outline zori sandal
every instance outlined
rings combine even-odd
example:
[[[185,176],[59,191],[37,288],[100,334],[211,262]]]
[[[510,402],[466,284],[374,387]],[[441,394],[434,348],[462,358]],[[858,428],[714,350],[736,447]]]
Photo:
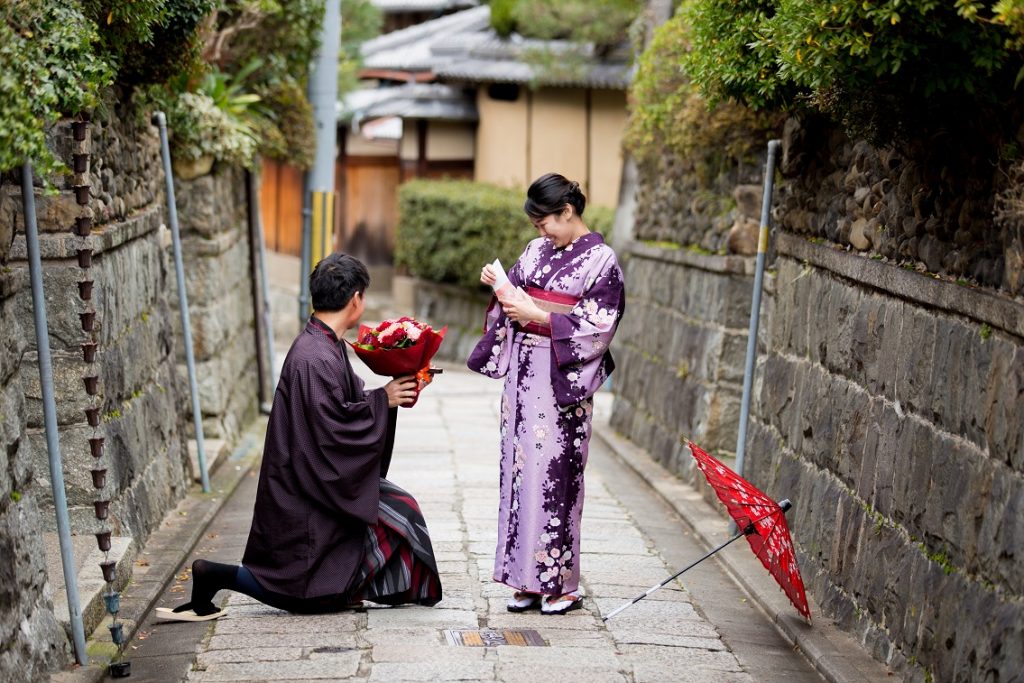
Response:
[[[541,613],[545,615],[557,615],[562,614],[582,608],[583,604],[583,598],[577,590],[558,596],[544,596],[541,606]]]
[[[186,603],[173,609],[163,607],[159,607],[155,609],[154,617],[159,620],[170,621],[175,621],[198,622],[218,619],[226,614],[226,610],[220,609],[213,605],[199,606],[194,609],[191,603]]]
[[[507,611],[517,613],[528,611],[528,610],[540,608],[543,595],[519,591],[516,591],[507,603]]]

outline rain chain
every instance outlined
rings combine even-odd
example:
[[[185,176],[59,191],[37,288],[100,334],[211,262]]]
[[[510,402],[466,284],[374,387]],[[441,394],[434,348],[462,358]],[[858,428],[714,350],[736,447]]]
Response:
[[[101,530],[95,534],[99,550],[104,553],[104,561],[99,564],[107,587],[103,597],[106,608],[112,619],[109,628],[112,640],[119,652],[125,641],[123,625],[118,619],[120,607],[120,593],[115,590],[116,561],[110,559],[111,533],[108,522],[110,502],[106,489],[107,468],[102,462],[105,438],[101,428],[101,400],[99,396],[99,373],[96,357],[97,345],[95,327],[96,308],[92,302],[93,284],[91,273],[93,251],[88,241],[92,227],[92,216],[84,215],[76,219],[73,233],[83,239],[77,251],[78,265],[83,271],[83,277],[78,283],[79,294],[85,308],[80,314],[81,326],[86,338],[81,347],[86,368],[83,380],[91,405],[85,409],[87,421],[93,432],[88,441],[94,464],[91,474],[93,486],[98,492],[99,499],[94,501],[95,516],[101,523]],[[91,186],[86,182],[90,158],[85,141],[87,137],[88,122],[76,121],[71,124],[77,151],[72,156],[76,183],[73,187],[78,205],[88,206]],[[119,661],[110,663],[110,674],[115,677],[128,676],[131,662]]]

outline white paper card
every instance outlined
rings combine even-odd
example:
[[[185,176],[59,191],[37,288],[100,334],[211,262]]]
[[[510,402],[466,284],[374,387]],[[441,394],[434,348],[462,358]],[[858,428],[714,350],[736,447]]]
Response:
[[[512,286],[502,265],[497,258],[489,265],[494,269],[496,276],[495,283],[491,286],[496,295],[501,296],[513,290]]]

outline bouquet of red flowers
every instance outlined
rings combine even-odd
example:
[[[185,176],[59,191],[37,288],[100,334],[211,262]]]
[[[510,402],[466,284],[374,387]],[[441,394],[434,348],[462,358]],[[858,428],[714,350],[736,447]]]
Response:
[[[439,331],[410,317],[402,317],[395,320],[386,320],[373,328],[360,324],[356,342],[351,345],[358,357],[376,374],[395,377],[414,374],[419,381],[416,394],[432,380],[432,375],[440,371],[429,367],[431,360],[437,351],[447,330],[447,325]],[[414,406],[415,402],[405,407]]]

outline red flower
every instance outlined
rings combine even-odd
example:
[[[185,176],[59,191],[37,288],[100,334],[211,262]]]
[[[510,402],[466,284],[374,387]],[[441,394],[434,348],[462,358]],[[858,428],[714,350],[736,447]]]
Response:
[[[425,385],[430,379],[423,380],[424,375],[429,376],[429,364],[441,343],[447,329],[435,330],[430,326],[408,317],[403,317],[396,320],[387,320],[372,329],[361,325],[357,335],[357,343],[351,345],[359,357],[374,373],[382,375],[399,376],[416,374],[420,377],[421,385]]]

